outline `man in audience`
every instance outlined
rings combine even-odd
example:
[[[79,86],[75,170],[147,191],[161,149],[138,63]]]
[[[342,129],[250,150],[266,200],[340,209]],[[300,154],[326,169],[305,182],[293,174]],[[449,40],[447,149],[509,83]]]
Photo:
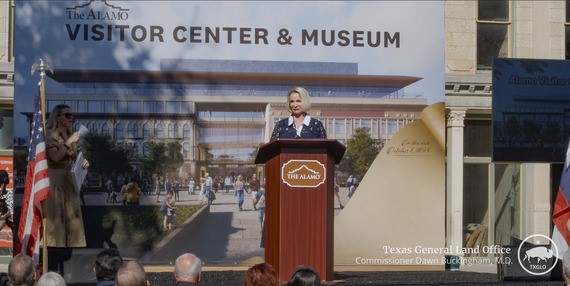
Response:
[[[135,261],[126,261],[118,270],[115,278],[117,286],[149,286],[150,284],[148,280],[146,279],[146,275],[145,271],[143,267],[139,262]]]
[[[193,286],[198,285],[201,279],[201,275],[202,263],[200,259],[196,256],[190,253],[186,253],[181,255],[176,259],[174,272],[174,276],[176,280],[176,286]]]
[[[95,272],[98,282],[95,286],[110,286],[115,285],[115,277],[118,270],[123,263],[122,257],[117,249],[105,249],[98,254],[96,258],[95,265]]]
[[[13,257],[9,264],[8,269],[8,274],[9,280],[12,286],[34,286],[36,278],[36,274],[34,262],[32,258],[22,253],[20,253]]]

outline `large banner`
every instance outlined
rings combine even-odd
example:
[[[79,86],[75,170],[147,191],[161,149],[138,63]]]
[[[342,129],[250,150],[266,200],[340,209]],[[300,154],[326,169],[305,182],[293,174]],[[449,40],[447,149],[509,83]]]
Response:
[[[16,102],[18,109],[33,96],[36,79],[28,74],[35,59],[41,58],[51,63],[56,70],[97,70],[158,71],[169,67],[168,63],[190,59],[354,63],[358,65],[358,73],[365,75],[400,75],[422,77],[420,81],[406,88],[406,93],[422,95],[430,104],[444,99],[444,65],[443,4],[436,1],[362,1],[301,2],[297,1],[255,2],[225,1],[55,1],[21,1],[16,4],[16,54],[20,56],[16,62]],[[48,92],[72,92],[63,90],[60,84],[47,81]],[[26,111],[31,103],[25,103]]]
[[[209,263],[234,264],[262,255],[257,212],[239,212],[233,195],[226,195],[234,191],[236,178],[242,171],[248,180],[252,172],[262,176],[262,167],[251,164],[256,147],[265,142],[277,118],[286,116],[286,93],[296,80],[307,83],[314,105],[312,115],[325,121],[328,135],[346,144],[355,129],[365,127],[384,144],[403,126],[419,119],[420,113],[427,106],[444,101],[444,3],[440,1],[220,1],[35,1],[16,1],[16,40],[14,136],[23,140],[28,137],[29,127],[26,123],[33,110],[33,96],[37,89],[38,74],[30,75],[30,68],[39,59],[51,64],[55,74],[48,73],[45,84],[48,112],[58,103],[67,103],[75,114],[75,125],[84,125],[93,133],[106,133],[115,141],[130,147],[129,158],[132,170],[128,172],[114,172],[111,176],[117,198],[116,205],[106,187],[107,177],[90,173],[81,196],[88,248],[116,247],[127,256],[159,264],[167,264],[184,251],[195,252]],[[207,224],[197,229],[184,228],[192,218],[174,222],[176,232],[163,231],[163,218],[159,211],[169,177],[179,188],[178,206],[202,205],[200,181],[209,172],[219,189],[218,198],[208,211],[218,224],[214,230]],[[149,141],[179,141],[184,157],[184,166],[168,173],[143,171],[141,162],[150,152]],[[140,182],[142,193],[139,206],[121,206],[121,188],[132,176]],[[117,211],[111,207],[127,212],[137,207],[140,221],[155,221],[151,229],[144,229],[136,220],[127,222],[109,216]],[[435,139],[414,138],[412,143],[439,146]],[[92,206],[110,207],[101,213],[85,210]],[[443,156],[441,152],[427,151],[420,156]],[[248,196],[245,204],[250,210],[255,209]],[[225,177],[230,177],[230,185],[226,191]],[[345,86],[326,77],[339,78]],[[347,177],[341,177],[342,191]],[[403,178],[409,176],[409,172],[401,172]],[[236,225],[236,217],[242,220]]]

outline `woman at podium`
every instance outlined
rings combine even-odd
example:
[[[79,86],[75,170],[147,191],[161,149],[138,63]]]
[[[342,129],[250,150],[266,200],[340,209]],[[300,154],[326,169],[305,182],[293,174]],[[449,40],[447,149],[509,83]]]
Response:
[[[327,138],[325,129],[321,121],[311,117],[308,113],[311,107],[308,91],[301,87],[294,87],[289,90],[287,96],[288,110],[292,113],[289,117],[278,121],[275,126],[272,134],[271,139],[284,138],[318,138],[325,139]]]

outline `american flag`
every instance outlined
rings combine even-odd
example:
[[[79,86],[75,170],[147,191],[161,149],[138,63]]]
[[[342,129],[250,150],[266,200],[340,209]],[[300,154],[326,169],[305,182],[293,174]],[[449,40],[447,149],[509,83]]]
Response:
[[[25,189],[22,201],[22,209],[19,224],[18,233],[19,241],[16,245],[14,254],[24,253],[33,258],[37,265],[39,261],[39,255],[40,243],[42,236],[42,220],[43,216],[41,203],[50,195],[50,187],[46,154],[43,118],[42,114],[41,101],[42,85],[40,82],[38,93],[35,100],[35,105],[30,135],[28,163],[25,184]]]
[[[560,259],[562,259],[564,253],[569,249],[568,244],[570,241],[570,235],[568,232],[568,225],[570,218],[570,169],[569,171],[570,163],[570,142],[568,148],[557,195],[555,201],[553,211],[553,221],[555,225],[552,237],[553,242],[556,244],[558,251],[555,255]]]

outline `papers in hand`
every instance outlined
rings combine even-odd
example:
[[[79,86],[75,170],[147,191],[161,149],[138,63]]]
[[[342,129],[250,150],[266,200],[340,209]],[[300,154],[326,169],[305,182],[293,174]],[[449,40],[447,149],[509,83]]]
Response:
[[[81,137],[84,137],[89,132],[88,128],[83,125],[80,125],[79,128],[78,132],[79,132]]]
[[[71,172],[73,176],[76,191],[79,192],[81,189],[84,180],[87,174],[87,169],[84,169],[82,165],[84,160],[82,152],[80,152],[77,157],[71,169]]]

